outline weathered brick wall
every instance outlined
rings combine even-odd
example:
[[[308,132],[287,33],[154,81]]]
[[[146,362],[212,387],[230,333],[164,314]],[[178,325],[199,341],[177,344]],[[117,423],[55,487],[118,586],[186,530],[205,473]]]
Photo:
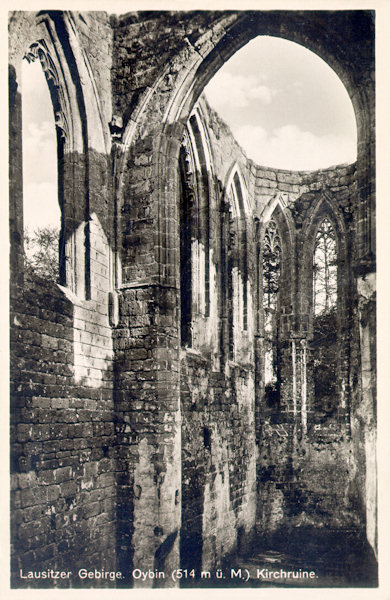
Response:
[[[105,12],[86,12],[72,11],[73,21],[75,25],[76,35],[81,48],[87,58],[93,77],[95,83],[94,92],[96,94],[101,112],[101,117],[106,126],[111,121],[112,115],[111,75],[113,56],[113,31],[111,23],[111,17]],[[108,139],[110,138],[108,127],[103,131],[103,135]]]
[[[255,480],[254,407],[253,375],[233,368],[228,383],[223,373],[212,372],[208,361],[188,352],[182,361],[181,397],[183,416],[182,439],[182,491],[183,495],[181,543],[183,568],[212,569],[221,564],[221,560],[236,550],[238,541],[241,549],[253,533],[255,521],[256,493]]]
[[[79,568],[94,568],[99,565],[110,570],[115,569],[116,495],[114,478],[117,467],[113,458],[115,450],[112,386],[112,364],[111,337],[106,318],[98,315],[96,304],[81,309],[66,297],[65,293],[54,284],[26,279],[24,287],[19,289],[12,298],[11,325],[11,487],[13,558],[13,586],[41,585],[42,581],[21,580],[20,569],[26,574],[29,569],[66,569],[76,573]]]
[[[118,481],[118,565],[128,574],[132,568],[157,569],[170,573],[178,551],[181,495],[180,482],[180,423],[178,417],[178,342],[178,306],[176,292],[155,287],[152,292],[147,288],[138,288],[123,290],[119,299],[119,323],[114,332],[115,362],[115,404],[118,433],[118,459],[123,471]],[[145,585],[150,586],[153,582],[147,581]]]
[[[112,283],[110,244],[113,234],[108,158],[100,146],[87,133],[88,127],[99,131],[101,123],[88,119],[84,112],[79,128],[83,133],[84,149],[93,146],[87,160],[82,152],[71,150],[78,145],[76,136],[69,140],[63,159],[60,197],[63,203],[64,239],[81,239],[81,247],[72,258],[82,262],[83,268],[73,272],[68,287],[62,287],[23,271],[23,257],[11,272],[11,430],[12,582],[15,587],[49,585],[72,586],[83,585],[77,574],[79,568],[116,570],[116,476],[117,470],[113,386],[113,354],[112,333],[108,318],[108,296]],[[49,28],[57,32],[64,26],[58,14],[38,16],[34,13],[19,13],[11,16],[10,61],[15,73],[15,85],[23,100],[20,66],[24,54],[34,42],[44,40],[50,50]],[[18,215],[17,240],[23,241],[23,197],[17,192],[21,179],[21,154],[12,148],[21,148],[21,122],[11,103],[11,160],[19,174],[10,180],[13,211]],[[71,577],[58,581],[25,579],[30,570],[61,569],[74,572]],[[62,31],[63,49],[67,66],[72,69],[81,56],[71,54]],[[101,34],[91,25],[100,21],[91,15],[89,45],[96,45]],[[99,83],[100,99],[110,104],[109,88]],[[100,75],[104,80],[104,64],[109,70],[110,58],[107,53],[106,62],[100,61]],[[80,237],[88,214],[88,236]],[[14,261],[18,249],[13,242],[11,253]],[[88,261],[85,257],[84,239],[88,244]],[[70,283],[75,291],[84,290],[78,296],[70,290]],[[83,279],[83,285],[75,285],[78,277]],[[80,113],[83,102],[79,99]]]
[[[352,267],[357,254],[356,239],[356,166],[352,165],[326,169],[313,173],[278,171],[261,168],[256,169],[259,215],[273,196],[281,192],[293,230],[293,264],[289,263],[289,271],[295,273],[290,316],[282,307],[281,388],[281,406],[270,410],[262,400],[262,384],[258,390],[260,406],[258,420],[262,435],[260,439],[258,468],[259,510],[259,530],[266,535],[283,528],[289,529],[295,525],[310,527],[351,528],[359,526],[365,501],[355,495],[359,477],[356,455],[352,449],[357,440],[351,438],[351,426],[356,431],[358,407],[356,403],[361,391],[359,376],[360,369],[358,319],[356,312],[356,285],[353,280]],[[338,289],[340,315],[338,325],[338,359],[337,372],[329,376],[337,380],[339,422],[321,422],[315,411],[311,372],[312,364],[310,345],[312,335],[310,295],[311,291],[310,282],[305,274],[305,260],[311,277],[313,242],[310,238],[308,224],[313,217],[313,208],[319,207],[324,193],[329,203],[326,214],[338,215],[343,227],[338,248],[340,255],[339,269],[344,269]],[[303,407],[302,384],[302,365],[307,378],[306,406]],[[304,409],[306,422],[302,422]],[[298,399],[293,406],[294,395]]]

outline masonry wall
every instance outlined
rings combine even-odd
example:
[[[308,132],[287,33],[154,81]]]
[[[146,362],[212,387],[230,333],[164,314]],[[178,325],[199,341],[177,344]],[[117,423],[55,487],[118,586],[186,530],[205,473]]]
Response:
[[[11,431],[12,451],[11,456],[12,524],[14,585],[32,585],[26,580],[20,581],[20,568],[26,574],[31,568],[77,569],[83,564],[88,568],[104,562],[106,568],[113,569],[115,565],[116,502],[114,480],[116,468],[113,456],[115,441],[112,390],[112,345],[107,320],[89,306],[85,308],[74,306],[61,289],[44,282],[25,281],[25,285],[13,299],[11,340],[12,346],[11,396],[12,406]],[[78,371],[89,372],[89,376],[77,376]],[[96,379],[90,374],[99,373]]]
[[[357,73],[355,69],[357,54],[367,51],[372,41],[369,15],[329,13],[318,14],[306,29],[294,28],[295,19],[302,19],[302,14],[294,13],[273,15],[270,19],[262,13],[240,14],[235,22],[234,14],[212,14],[213,24],[203,35],[202,22],[205,15],[197,12],[181,14],[179,28],[176,13],[166,14],[164,20],[159,22],[156,13],[129,14],[117,20],[115,31],[115,39],[121,58],[127,57],[129,69],[125,70],[119,59],[115,64],[113,83],[115,102],[124,124],[123,139],[133,143],[129,155],[132,174],[128,178],[124,193],[124,210],[129,210],[129,195],[137,207],[135,226],[126,230],[127,249],[124,255],[124,280],[131,287],[134,277],[140,286],[179,286],[177,267],[180,263],[178,232],[179,219],[177,203],[181,193],[177,165],[184,128],[201,88],[230,55],[244,43],[257,34],[285,35],[287,18],[292,29],[288,37],[306,45],[317,52],[335,68],[348,89],[358,117],[359,155],[357,174],[356,204],[359,212],[355,219],[358,245],[362,242],[362,221],[360,216],[364,211],[365,200],[361,185],[365,177],[365,161],[370,162],[368,147],[371,143],[365,119],[370,119],[372,97],[368,71]],[[302,352],[298,357],[301,380],[297,383],[302,395],[309,352],[302,347],[309,341],[309,323],[304,298],[307,294],[307,283],[295,279],[297,287],[304,283],[306,291],[299,297],[296,290],[292,311],[286,317],[291,320]],[[303,174],[274,173],[269,177],[260,175],[258,183],[264,196],[273,198],[279,192],[267,192],[278,187],[281,196],[286,190],[296,194],[293,200],[304,193]],[[220,303],[221,323],[220,327],[222,364],[233,367],[230,347],[240,338],[239,351],[243,350],[245,336],[231,331],[229,297],[224,305],[222,293]],[[204,484],[199,484],[200,490],[196,498],[187,498],[195,506],[194,525],[189,527],[189,534],[199,535],[202,512]],[[206,339],[198,340],[199,346],[194,348],[214,372],[222,368],[207,357],[207,352],[213,354],[215,350]],[[222,279],[225,246],[222,242],[220,250],[221,260],[216,251],[209,269],[218,273],[223,285],[229,286],[229,279]],[[216,150],[215,164],[222,163],[221,169],[216,168],[216,188],[220,180],[222,189],[227,183],[222,174],[233,161],[225,159],[224,150],[219,154]],[[197,424],[198,433],[196,445],[202,457],[212,438],[208,430],[201,433],[202,422]],[[250,350],[255,344],[250,340],[247,350],[247,366],[250,380],[256,381],[256,374],[262,370],[251,356]],[[293,226],[294,252],[298,257],[303,239],[299,234],[303,221]],[[182,358],[181,372],[186,374],[184,390],[191,387],[195,373]],[[318,29],[320,23],[334,33],[334,39],[318,43]],[[328,184],[323,181],[327,174],[320,174],[315,189],[326,196]],[[248,165],[235,149],[233,155],[247,175]],[[287,335],[285,359],[291,365],[291,349]],[[203,320],[209,331],[214,331],[215,321],[209,318]],[[203,330],[200,316],[194,319],[195,331]],[[253,200],[253,182],[246,176],[249,195]],[[256,339],[257,359],[261,360],[261,339]],[[221,135],[221,144],[231,147],[229,136]],[[227,231],[229,218],[227,214],[221,221],[223,231]],[[208,384],[206,393],[213,398],[214,386]],[[222,512],[221,503],[213,518],[215,523]],[[235,544],[235,536],[232,532],[228,543],[232,549]],[[315,204],[320,199],[314,196],[303,201]],[[352,180],[347,178],[345,182],[336,184],[347,188]],[[131,113],[138,119],[137,125],[129,119]],[[161,43],[161,55],[156,54],[155,47]],[[178,52],[170,52],[173,39]],[[370,90],[363,99],[360,92],[366,88]],[[352,174],[348,172],[336,175],[336,179]],[[171,391],[177,393],[176,378]],[[198,392],[189,390],[189,399]],[[139,57],[143,60],[144,69],[140,68]],[[360,245],[356,259],[361,260]],[[288,385],[284,391],[287,404]],[[346,43],[346,30],[351,39]],[[233,284],[237,274],[233,269]],[[356,44],[358,31],[361,40]]]
[[[213,346],[182,350],[181,397],[184,424],[182,433],[183,485],[182,545],[184,549],[198,539],[198,563],[205,568],[211,568],[218,554],[236,549],[238,541],[245,547],[244,538],[256,523],[257,531],[266,538],[280,531],[290,531],[295,527],[361,530],[363,499],[356,497],[358,466],[354,455],[351,429],[357,421],[356,401],[360,393],[359,335],[351,266],[356,254],[356,231],[353,217],[355,196],[355,166],[341,166],[313,173],[293,172],[258,167],[246,159],[223,122],[203,100],[201,104],[213,150],[214,177],[222,183],[235,162],[241,166],[259,223],[271,217],[278,199],[282,198],[284,215],[291,227],[292,243],[284,245],[290,254],[284,257],[284,282],[280,293],[285,296],[282,321],[281,405],[273,409],[267,407],[263,379],[262,331],[261,322],[255,329],[260,348],[255,355],[254,337],[252,343],[252,359],[240,368],[230,357],[226,337],[219,335],[221,363],[218,369],[210,358]],[[312,288],[303,267],[306,259],[311,271],[313,244],[308,243],[307,223],[321,204],[324,193],[342,221],[345,249],[343,279],[339,293],[342,315],[339,325],[339,363],[337,388],[345,392],[336,399],[339,404],[337,421],[325,422],[316,414],[311,379],[310,341],[312,337],[309,296]],[[220,274],[214,290],[218,300],[209,318],[203,320],[203,330],[223,330],[223,286],[217,285],[223,278],[223,244],[228,245],[227,239],[213,246],[214,272]],[[236,454],[234,442],[238,433],[245,460],[238,470],[233,467]],[[302,371],[307,376],[306,425],[302,425]],[[260,265],[256,263],[256,252],[250,251],[252,292],[257,288],[256,277]],[[219,502],[210,501],[207,495],[207,483],[210,476],[219,490]],[[212,207],[213,229],[219,230],[223,212],[222,204]],[[254,295],[250,322],[259,323],[256,311],[262,311],[259,299]],[[242,521],[235,510],[237,493],[244,517]],[[231,499],[226,504],[227,472]],[[307,346],[307,354],[303,357],[301,339]],[[293,408],[293,387],[299,396]],[[253,471],[252,457],[256,456],[256,477]],[[248,421],[254,425],[250,433],[245,425]],[[253,494],[254,484],[257,488],[257,500]],[[241,479],[237,487],[236,479],[239,472]],[[210,553],[209,536],[213,541]]]
[[[113,344],[108,315],[111,268],[110,246],[113,231],[112,218],[108,209],[110,202],[108,156],[93,143],[87,162],[83,152],[73,151],[78,141],[68,130],[61,133],[68,136],[60,163],[60,197],[64,225],[62,234],[65,241],[72,239],[76,245],[81,233],[86,231],[85,214],[89,214],[87,235],[83,236],[81,247],[88,241],[88,255],[83,254],[82,267],[66,281],[67,272],[63,274],[63,286],[42,279],[23,267],[23,233],[22,160],[20,105],[24,100],[20,66],[23,56],[35,41],[46,40],[50,44],[49,32],[64,27],[59,16],[36,18],[32,12],[11,16],[10,58],[12,95],[10,110],[10,193],[13,203],[15,235],[11,239],[11,486],[12,584],[17,587],[74,586],[81,583],[76,574],[79,568],[95,568],[97,564],[109,570],[115,570],[117,513],[116,478],[118,467],[116,460],[116,438],[113,390]],[[73,571],[74,577],[58,581],[27,578],[31,569],[42,571],[46,569]],[[102,35],[100,15],[90,20],[89,45],[95,45]],[[76,59],[66,46],[66,37],[63,33],[66,64],[71,67]],[[65,260],[81,259],[80,245],[75,256],[67,254]],[[87,125],[99,129],[99,122],[89,122],[79,128],[85,132]],[[110,101],[100,85],[101,98]],[[100,75],[104,74],[103,63],[99,63]],[[104,34],[109,46],[110,37]]]
[[[199,106],[211,148],[210,187],[215,191],[210,196],[210,214],[209,253],[202,242],[196,245],[198,253],[210,257],[210,309],[207,315],[198,313],[193,316],[192,342],[182,347],[181,358],[182,462],[182,513],[181,550],[183,566],[200,570],[212,570],[220,566],[222,560],[245,547],[253,537],[256,513],[255,395],[252,297],[254,286],[254,264],[249,260],[248,273],[249,298],[246,331],[238,330],[237,316],[242,310],[242,276],[238,253],[243,252],[240,235],[236,236],[236,250],[230,259],[236,271],[235,289],[228,290],[228,276],[229,231],[236,226],[225,190],[230,173],[235,165],[239,167],[244,181],[248,182],[249,168],[246,159],[227,127],[202,99]],[[248,256],[253,256],[253,228],[248,224]],[[202,282],[205,273],[201,270],[193,275]],[[234,351],[230,348],[232,341],[229,330],[233,337]],[[226,226],[226,220],[231,221],[230,228]],[[192,293],[184,289],[181,294]]]
[[[365,501],[356,496],[359,468],[353,448],[357,440],[351,439],[351,430],[357,423],[358,398],[361,392],[358,321],[356,299],[356,289],[351,268],[356,256],[356,208],[355,165],[327,169],[314,173],[294,173],[256,169],[259,208],[265,205],[271,194],[283,193],[284,211],[293,233],[292,259],[286,266],[294,276],[290,278],[295,284],[280,305],[281,384],[280,405],[268,408],[260,375],[257,391],[259,404],[258,423],[260,431],[258,470],[259,509],[258,520],[261,533],[266,537],[280,530],[290,531],[293,526],[338,529],[360,529],[362,522],[362,511]],[[337,418],[326,421],[317,414],[314,402],[311,344],[313,335],[312,326],[311,288],[313,243],[310,239],[310,226],[316,210],[323,215],[338,215],[342,229],[339,248],[338,318],[337,322],[338,352],[337,372],[328,375],[337,380]],[[327,210],[321,213],[321,198],[325,193]],[[305,261],[309,274],[305,272]],[[261,352],[257,358],[261,363]]]

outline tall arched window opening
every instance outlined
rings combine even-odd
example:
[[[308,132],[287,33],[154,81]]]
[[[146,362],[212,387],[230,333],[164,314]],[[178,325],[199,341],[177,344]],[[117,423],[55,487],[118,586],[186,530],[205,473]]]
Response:
[[[265,348],[264,357],[264,379],[266,396],[269,402],[273,405],[279,396],[280,378],[278,332],[278,314],[279,294],[281,270],[281,242],[277,226],[275,221],[271,219],[266,228],[264,237],[262,271],[263,295],[264,327],[264,344]]]
[[[206,344],[207,334],[205,330],[204,320],[210,316],[210,200],[211,188],[209,180],[212,170],[209,148],[209,144],[200,111],[197,106],[187,123],[181,146],[179,161],[180,187],[180,251],[181,311],[181,341],[183,346],[194,347],[199,350]]]
[[[62,147],[61,140],[57,140],[52,101],[50,97],[49,88],[39,61],[28,63],[25,59],[22,66],[22,84],[23,88],[22,103],[23,167],[23,203],[25,267],[26,271],[48,280],[56,282],[63,282],[62,269],[63,255],[60,242],[62,217],[59,203],[58,176],[58,157]]]
[[[181,342],[182,346],[192,347],[192,319],[193,315],[192,302],[193,291],[192,274],[193,265],[192,254],[192,231],[193,227],[192,210],[194,195],[194,191],[189,181],[190,174],[190,166],[184,146],[182,146],[180,152],[179,168],[180,172],[180,273],[181,295]]]
[[[236,170],[229,188],[230,222],[229,255],[230,253],[229,270],[229,276],[232,293],[231,304],[231,317],[230,319],[232,328],[231,339],[232,341],[231,346],[234,354],[235,339],[241,331],[247,331],[248,327],[248,260],[246,210],[245,211],[244,195],[239,175]]]
[[[335,234],[333,227],[329,220],[326,217],[322,222],[316,234],[315,245],[313,259],[313,304],[315,316],[329,312],[336,307],[337,295],[337,250]]]
[[[336,415],[338,406],[337,391],[338,330],[337,307],[337,241],[334,227],[328,218],[324,218],[317,231],[315,239],[313,257],[313,338],[312,349],[314,392],[314,406],[317,418],[326,419]]]
[[[198,306],[200,311],[205,317],[209,316],[210,304],[210,253],[209,249],[210,229],[210,195],[206,155],[198,120],[193,114],[189,121],[189,128],[190,136],[193,138],[196,151],[195,155],[198,163],[197,167],[197,185],[198,191],[197,214],[197,235],[199,247],[199,256],[198,263],[200,272],[198,277],[199,283]]]
[[[248,267],[247,244],[247,230],[243,194],[239,177],[237,171],[234,176],[232,189],[237,203],[238,203],[240,214],[241,228],[240,243],[241,247],[240,258],[241,256],[240,265],[242,276],[242,321],[243,331],[247,330],[248,317],[247,313],[248,309]]]

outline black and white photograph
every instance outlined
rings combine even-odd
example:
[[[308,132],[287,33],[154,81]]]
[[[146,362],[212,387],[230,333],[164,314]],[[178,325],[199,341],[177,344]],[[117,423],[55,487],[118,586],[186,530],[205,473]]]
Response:
[[[145,7],[129,0],[121,11],[108,1],[102,9],[8,10],[9,73],[10,419],[10,575],[10,590],[62,589],[135,590],[260,590],[378,589],[378,468],[377,417],[375,49],[378,18],[376,8],[308,9],[239,8]]]

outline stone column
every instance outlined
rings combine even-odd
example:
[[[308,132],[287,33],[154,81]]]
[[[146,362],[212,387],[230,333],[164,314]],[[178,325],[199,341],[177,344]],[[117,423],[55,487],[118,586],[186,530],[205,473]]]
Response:
[[[377,505],[376,458],[376,330],[375,225],[375,102],[374,79],[374,62],[373,57],[361,71],[361,91],[355,103],[359,142],[358,147],[357,176],[357,216],[355,220],[357,233],[357,259],[355,263],[355,272],[357,287],[361,361],[361,397],[360,406],[356,407],[354,414],[355,444],[363,444],[365,461],[365,489],[363,496],[366,514],[366,529],[367,539],[377,554]]]
[[[134,575],[129,577],[135,587],[173,587],[172,571],[179,567],[179,534],[181,515],[181,428],[179,378],[180,316],[179,281],[179,235],[176,169],[160,174],[155,141],[151,136],[137,142],[125,167],[122,202],[119,207],[121,234],[122,283],[119,293],[119,322],[115,332],[116,362],[116,410],[118,445],[123,474],[119,479],[118,494],[118,532],[117,539],[119,568]],[[147,573],[145,581],[138,570]]]

